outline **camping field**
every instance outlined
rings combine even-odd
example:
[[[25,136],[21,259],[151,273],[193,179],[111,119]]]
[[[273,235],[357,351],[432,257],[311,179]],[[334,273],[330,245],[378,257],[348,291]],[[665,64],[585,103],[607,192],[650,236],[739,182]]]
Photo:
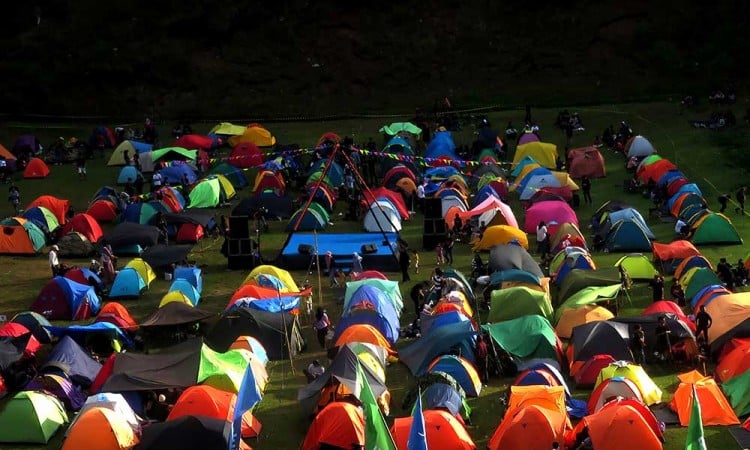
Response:
[[[734,191],[748,180],[747,163],[742,159],[748,127],[745,123],[718,132],[692,128],[687,121],[710,116],[710,108],[680,113],[676,102],[659,103],[608,105],[567,109],[579,112],[586,130],[573,136],[571,148],[587,146],[607,126],[626,121],[636,133],[646,136],[662,156],[674,162],[690,181],[698,184],[711,208],[718,209],[717,195]],[[269,382],[263,399],[253,413],[264,424],[260,437],[249,444],[256,449],[295,449],[302,443],[310,421],[297,405],[297,391],[306,381],[301,372],[314,358],[326,362],[324,354],[317,348],[310,318],[302,317],[303,333],[308,342],[308,350],[295,360],[268,363]],[[119,168],[105,166],[108,157],[88,163],[88,180],[79,181],[73,165],[50,166],[52,173],[47,179],[17,181],[24,206],[43,193],[69,199],[76,211],[83,211],[94,194],[101,186],[114,185]],[[33,257],[0,257],[0,314],[9,318],[28,307],[49,277],[46,253]],[[623,192],[623,181],[632,175],[625,172],[623,156],[601,149],[607,161],[608,177],[592,181],[593,206],[579,206],[576,211],[584,235],[592,213],[606,200],[622,199],[639,209],[660,242],[669,242],[674,238],[673,225],[648,217],[649,200],[640,195]],[[200,308],[219,314],[247,272],[226,270],[226,259],[219,253],[221,239],[210,237],[198,243],[189,258],[203,269],[204,287]],[[297,123],[269,123],[263,124],[275,134],[279,143],[296,143],[303,147],[312,147],[320,135],[329,130],[363,143],[370,137],[380,144],[382,139],[377,130],[384,124],[398,119],[389,118]],[[503,406],[500,399],[511,379],[494,377],[478,398],[468,399],[474,413],[468,431],[479,448],[484,448],[502,418]],[[46,146],[58,136],[87,138],[94,124],[51,124],[5,123],[0,128],[0,142],[9,149],[16,135],[32,133]],[[415,381],[405,366],[395,362],[388,367],[386,381],[392,397],[389,425],[393,418],[410,414],[400,406],[404,397]],[[325,305],[334,324],[342,312],[336,297],[342,293],[329,289],[327,278],[319,279],[316,271],[309,273],[297,271],[292,273],[298,284],[308,278],[315,288],[314,305]],[[136,319],[141,319],[154,311],[170,283],[159,278],[140,300],[122,302]],[[565,145],[565,135],[553,125],[558,109],[533,109],[534,120],[540,124],[542,141],[555,143],[561,153]],[[646,370],[664,392],[663,402],[668,402],[678,383],[675,375],[692,368],[654,365],[647,365]],[[408,292],[415,282],[429,279],[435,264],[434,253],[421,252],[421,272],[412,276],[412,283],[401,283],[406,305],[401,322],[403,327],[414,319]],[[273,260],[286,239],[285,222],[272,222],[268,233],[261,235],[261,250],[264,258]],[[622,305],[620,315],[636,315],[651,302],[651,292],[647,285],[635,284],[630,293],[630,302]],[[747,248],[740,245],[698,248],[715,265],[722,256],[733,262],[745,257]],[[705,427],[708,448],[721,449],[736,448],[736,443],[723,427]],[[522,109],[488,113],[495,130],[502,130],[510,119],[519,127],[524,116]],[[418,214],[405,224],[401,236],[414,247],[421,246],[422,216]],[[672,426],[667,428],[665,448],[673,450],[685,447],[686,428]],[[462,242],[455,247],[456,269],[470,274],[470,248]],[[746,242],[750,237],[750,217],[734,214],[734,203],[727,213]],[[334,213],[330,232],[359,231],[361,224],[343,221]],[[453,137],[458,145],[470,145],[474,138],[474,127],[468,123]],[[622,254],[597,253],[592,256],[599,267],[611,266]],[[159,128],[162,146],[170,144],[169,131],[173,124],[166,123]],[[520,224],[524,217],[516,196],[511,193],[511,204]],[[45,448],[59,448],[63,439],[60,431]],[[12,211],[8,202],[0,203],[0,217],[10,216]],[[193,124],[196,133],[206,133],[214,124]],[[576,397],[586,399],[591,390],[575,391]],[[65,263],[89,266],[87,260],[65,261]],[[247,188],[238,192],[238,199],[251,194]],[[400,273],[387,273],[391,279],[401,281]],[[4,449],[41,448],[0,446]],[[246,175],[252,181],[255,171],[249,170]],[[410,341],[401,339],[398,346],[406,346]],[[216,213],[229,215],[228,207]],[[671,277],[666,280],[666,290],[671,286]],[[121,258],[118,266],[123,266],[128,260]]]

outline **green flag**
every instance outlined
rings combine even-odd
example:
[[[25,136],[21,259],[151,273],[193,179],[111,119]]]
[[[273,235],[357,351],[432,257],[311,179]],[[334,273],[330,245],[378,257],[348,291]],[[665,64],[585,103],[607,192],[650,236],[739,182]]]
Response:
[[[695,386],[695,385],[692,386],[693,394],[693,402],[687,431],[686,450],[707,450],[704,435],[701,413],[701,409]]]
[[[365,424],[365,450],[397,450],[389,430],[385,422],[384,418],[370,387],[369,383],[360,363],[358,361],[357,365],[356,386],[357,396],[362,404]]]

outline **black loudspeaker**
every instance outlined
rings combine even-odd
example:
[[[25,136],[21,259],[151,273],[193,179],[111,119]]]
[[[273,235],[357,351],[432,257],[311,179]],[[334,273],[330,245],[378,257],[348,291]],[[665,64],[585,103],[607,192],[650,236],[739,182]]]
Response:
[[[249,221],[249,216],[229,216],[229,226],[230,230],[229,237],[233,239],[245,239],[250,238]]]
[[[379,250],[378,249],[376,244],[365,244],[361,246],[361,250],[362,254],[371,254],[375,253]]]
[[[442,200],[438,198],[437,199],[432,198],[428,199],[425,199],[425,208],[424,217],[427,219],[435,219],[442,218]]]
[[[314,252],[314,246],[307,244],[300,244],[298,247],[298,252],[299,254],[308,255],[312,255]]]
[[[425,235],[438,235],[443,236],[446,232],[446,225],[444,219],[432,219],[424,218],[424,227],[423,231]]]
[[[230,238],[227,242],[228,243],[227,252],[228,256],[239,256],[250,255],[254,253],[257,246],[254,240],[250,239],[234,239]]]
[[[434,250],[438,243],[444,240],[444,236],[440,235],[424,235],[423,238],[423,246],[422,244],[424,250],[429,251]]]

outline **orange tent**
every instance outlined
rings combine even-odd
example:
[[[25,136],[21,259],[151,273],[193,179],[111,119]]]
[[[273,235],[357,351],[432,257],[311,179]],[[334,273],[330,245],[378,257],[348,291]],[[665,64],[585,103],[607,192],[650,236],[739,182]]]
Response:
[[[706,311],[713,319],[712,325],[708,332],[708,340],[714,350],[727,341],[738,331],[737,329],[750,318],[750,292],[737,293],[724,295],[716,297],[706,305]]]
[[[512,386],[509,404],[503,420],[496,430],[488,444],[489,450],[516,449],[547,450],[552,447],[552,442],[562,442],[566,430],[570,429],[570,423],[566,412],[565,401],[565,389],[561,386],[550,387],[544,386]]]
[[[243,134],[238,136],[233,136],[228,139],[229,144],[233,147],[240,143],[246,142],[250,142],[259,147],[273,146],[276,142],[276,138],[266,129],[261,125],[257,123],[250,123],[247,127]]]
[[[68,200],[59,199],[50,195],[42,195],[30,203],[25,209],[28,210],[37,206],[43,206],[52,212],[57,219],[60,225],[64,225],[66,222],[66,215],[70,207],[70,204]]]
[[[653,254],[655,259],[663,260],[676,259],[681,259],[696,255],[700,255],[700,252],[695,248],[691,242],[684,240],[677,240],[668,244],[664,244],[656,242],[653,243]]]
[[[693,384],[701,407],[701,416],[704,426],[719,425],[734,425],[740,423],[731,406],[713,378],[704,376],[696,370],[678,375],[680,383],[670,403],[670,408],[677,412],[682,426],[687,426],[690,420],[693,398]]]
[[[612,450],[632,450],[635,442],[639,450],[662,450],[663,446],[657,434],[636,408],[628,404],[615,403],[611,406],[608,405],[595,414],[584,417],[575,428],[566,442],[568,448],[572,447],[576,436],[586,428],[594,448]]]
[[[726,381],[749,370],[750,370],[750,344],[746,344],[741,346],[736,347],[720,359],[718,364],[715,370],[715,374],[718,380],[722,382]]]
[[[335,346],[342,346],[350,342],[358,342],[369,343],[384,348],[390,353],[394,353],[388,342],[378,330],[371,325],[365,324],[356,324],[350,326],[343,331],[335,343]]]
[[[608,320],[615,317],[608,309],[601,306],[595,305],[585,305],[578,308],[568,308],[564,310],[555,328],[557,335],[561,338],[570,338],[572,334],[572,329],[577,326],[591,322]]]
[[[102,307],[97,316],[95,322],[110,322],[116,325],[126,331],[136,332],[138,328],[138,324],[129,313],[127,309],[124,306],[117,302],[108,302]]]
[[[264,366],[267,362],[267,356],[261,355],[256,354],[255,349],[261,350],[265,353],[265,348],[255,337],[249,336],[239,336],[230,346],[228,350],[246,350],[252,353],[256,356],[256,359],[262,362],[265,360]]]
[[[427,447],[431,450],[475,450],[476,446],[461,423],[453,416],[448,412],[441,410],[424,410],[423,414],[425,422],[425,431],[427,443]],[[407,444],[413,417],[404,417],[400,418],[396,418],[393,425],[390,430],[398,450],[407,450]]]
[[[335,402],[329,404],[316,416],[309,429],[300,450],[317,450],[322,444],[342,448],[364,448],[365,439],[364,430],[364,421],[362,411],[351,403],[343,402]]]
[[[644,183],[648,183],[650,179],[655,183],[668,171],[677,169],[676,165],[666,159],[661,159],[651,164],[639,167],[637,173],[638,179]]]
[[[17,158],[1,144],[0,145],[0,156],[4,157],[6,160],[11,161],[16,161]]]
[[[117,450],[133,448],[139,442],[138,438],[127,420],[113,410],[100,407],[94,407],[84,411],[69,430],[61,450],[75,450],[87,448],[94,448],[102,450]]]
[[[50,173],[49,169],[45,162],[39,158],[32,158],[28,163],[25,169],[23,174],[24,178],[43,178],[47,177]]]
[[[200,415],[223,420],[232,421],[237,395],[206,385],[196,385],[188,388],[182,393],[167,417],[167,421],[173,420],[183,416],[192,415]],[[262,426],[249,411],[243,414],[241,433],[243,438],[257,437],[261,430]]]

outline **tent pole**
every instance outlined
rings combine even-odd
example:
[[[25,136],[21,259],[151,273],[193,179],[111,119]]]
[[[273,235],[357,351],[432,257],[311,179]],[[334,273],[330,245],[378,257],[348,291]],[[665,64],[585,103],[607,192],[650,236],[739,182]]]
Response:
[[[317,269],[318,287],[319,305],[322,306],[323,302],[322,284],[321,277],[321,273],[319,255],[318,247],[317,230],[313,230],[314,236],[315,254],[315,258]],[[332,266],[329,270],[333,270]]]

